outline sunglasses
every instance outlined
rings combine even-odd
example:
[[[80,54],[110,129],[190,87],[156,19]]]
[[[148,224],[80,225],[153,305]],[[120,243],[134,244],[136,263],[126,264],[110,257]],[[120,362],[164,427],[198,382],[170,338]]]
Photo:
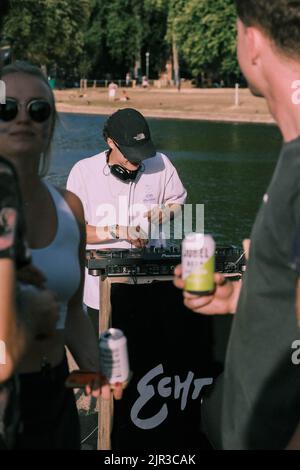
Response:
[[[32,100],[27,103],[22,103],[12,98],[7,98],[5,104],[0,104],[0,121],[8,122],[15,119],[21,107],[25,106],[28,114],[32,121],[39,123],[42,123],[48,120],[51,114],[52,110],[50,103],[45,100],[39,99]]]

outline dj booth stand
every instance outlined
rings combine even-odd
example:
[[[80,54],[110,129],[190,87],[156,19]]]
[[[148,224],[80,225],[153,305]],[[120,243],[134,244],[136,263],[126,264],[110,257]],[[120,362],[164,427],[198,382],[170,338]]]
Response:
[[[99,323],[99,334],[111,327],[112,312],[111,301],[111,286],[115,283],[123,283],[135,285],[136,284],[146,284],[154,281],[165,281],[172,280],[174,276],[157,276],[157,275],[134,278],[126,276],[120,277],[109,277],[101,275],[99,277],[100,300]],[[98,450],[111,450],[111,437],[113,417],[113,397],[109,400],[103,400],[100,395],[98,405],[99,410],[98,415],[98,442],[97,446]]]
[[[119,260],[118,261],[120,268],[117,272],[114,269],[116,260],[111,258],[113,270],[109,271],[106,266],[111,266],[103,256],[98,256],[97,252],[91,252],[87,255],[86,264],[90,274],[99,277],[100,302],[99,321],[99,334],[111,327],[112,313],[111,295],[112,285],[116,283],[121,284],[135,285],[140,284],[149,284],[155,281],[169,281],[173,279],[173,270],[175,265],[179,264],[180,260],[180,255],[175,251],[168,252],[166,259],[164,252],[161,256],[152,252],[143,254],[142,258],[147,262],[154,263],[160,262],[158,272],[154,272],[142,265],[142,271],[136,271],[135,263],[140,261],[140,257],[136,260],[136,254],[131,257]],[[216,252],[216,270],[223,273],[227,277],[234,279],[240,279],[245,269],[245,260],[243,251],[232,246],[228,247],[220,247]],[[100,450],[111,450],[111,437],[113,418],[113,397],[109,400],[104,400],[99,396],[98,405],[98,443],[97,448]]]

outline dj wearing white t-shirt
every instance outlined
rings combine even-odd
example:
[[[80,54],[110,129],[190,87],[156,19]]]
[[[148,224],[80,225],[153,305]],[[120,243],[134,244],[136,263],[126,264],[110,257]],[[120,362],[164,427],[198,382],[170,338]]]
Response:
[[[149,127],[144,117],[137,110],[126,108],[116,112],[108,118],[103,130],[103,135],[108,145],[109,150],[89,158],[84,159],[75,164],[70,173],[67,184],[67,189],[73,192],[81,199],[84,208],[87,227],[87,249],[124,248],[142,248],[148,243],[154,224],[162,221],[166,214],[175,213],[185,202],[187,194],[182,184],[175,168],[165,155],[156,151],[151,139]],[[92,309],[99,310],[99,279],[90,275],[86,272],[84,295],[84,302],[92,315]]]

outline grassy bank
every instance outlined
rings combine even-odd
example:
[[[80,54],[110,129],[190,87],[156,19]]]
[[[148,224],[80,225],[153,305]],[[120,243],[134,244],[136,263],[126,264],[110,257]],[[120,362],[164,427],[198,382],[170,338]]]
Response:
[[[58,112],[65,112],[109,115],[118,109],[125,107],[132,107],[141,111],[145,116],[161,118],[225,121],[264,123],[270,124],[275,123],[269,112],[264,99],[253,97],[249,91],[245,89],[240,90],[240,101],[239,106],[235,106],[235,89],[183,89],[179,92],[173,89],[148,89],[125,89],[130,100],[122,102],[119,98],[123,96],[122,89],[118,90],[117,101],[109,102],[107,89],[101,88],[89,88],[83,92],[78,89],[60,90],[55,90]]]

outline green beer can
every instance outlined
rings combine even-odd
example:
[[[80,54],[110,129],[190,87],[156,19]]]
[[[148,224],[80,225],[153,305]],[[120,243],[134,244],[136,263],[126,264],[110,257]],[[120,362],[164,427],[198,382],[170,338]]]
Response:
[[[186,236],[182,244],[182,276],[185,283],[184,290],[193,294],[204,295],[211,294],[215,288],[214,278],[215,266],[215,243],[212,236],[198,233],[192,233]]]

